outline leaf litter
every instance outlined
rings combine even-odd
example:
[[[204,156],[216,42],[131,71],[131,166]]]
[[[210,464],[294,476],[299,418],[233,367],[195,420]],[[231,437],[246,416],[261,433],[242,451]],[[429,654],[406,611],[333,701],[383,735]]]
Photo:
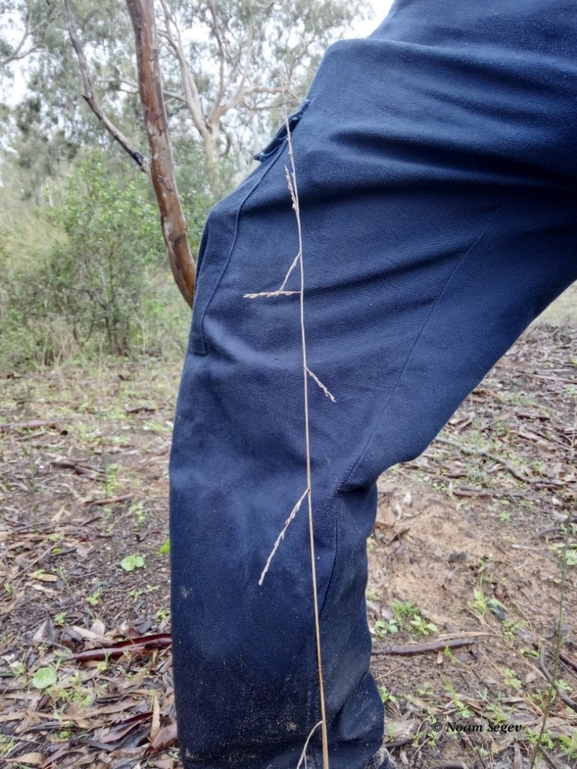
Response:
[[[562,558],[568,559],[558,679],[566,699],[577,700],[577,556],[577,472],[574,459],[577,425],[577,328],[532,327],[464,403],[436,442],[414,462],[393,468],[379,480],[379,515],[369,544],[370,576],[366,602],[373,639],[373,669],[388,711],[387,741],[398,764],[419,769],[454,766],[526,769],[546,706],[547,674],[553,670]],[[170,646],[167,522],[167,469],[172,415],[181,364],[149,361],[98,367],[96,373],[81,367],[59,368],[3,381],[5,397],[0,409],[0,610],[3,616],[0,643],[0,762],[8,766],[179,769]],[[571,768],[577,765],[577,715],[556,693],[548,720],[546,749],[536,765]],[[518,730],[488,731],[488,725],[520,726]],[[569,550],[563,550],[567,525]]]

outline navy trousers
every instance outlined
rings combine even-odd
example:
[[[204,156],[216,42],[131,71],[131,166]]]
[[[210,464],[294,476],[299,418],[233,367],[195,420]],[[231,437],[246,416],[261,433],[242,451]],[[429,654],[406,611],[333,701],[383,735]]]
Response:
[[[331,769],[365,769],[378,766],[383,730],[383,707],[369,668],[371,641],[365,616],[366,544],[376,513],[376,479],[386,468],[420,454],[462,401],[527,326],[577,275],[577,14],[571,0],[485,0],[481,3],[440,0],[398,0],[384,24],[368,39],[342,41],[328,48],[303,106],[291,120],[303,237],[305,319],[309,368],[333,394],[335,403],[309,378],[314,529]],[[247,300],[246,294],[278,290],[298,251],[298,232],[284,173],[290,158],[283,128],[260,157],[260,167],[210,213],[201,245],[198,287],[175,420],[171,475],[172,624],[179,739],[185,769],[294,769],[319,712],[307,513],[303,506],[294,517],[261,585],[258,580],[279,533],[306,487],[301,336],[298,294]],[[319,731],[309,744],[308,767],[321,767]],[[285,289],[299,292],[299,273],[294,270]]]

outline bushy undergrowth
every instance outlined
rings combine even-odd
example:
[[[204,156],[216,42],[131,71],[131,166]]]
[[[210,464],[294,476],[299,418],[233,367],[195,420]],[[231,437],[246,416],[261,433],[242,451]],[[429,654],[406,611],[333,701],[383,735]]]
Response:
[[[94,152],[73,169],[63,189],[51,196],[59,199],[34,211],[15,206],[3,206],[0,222],[0,372],[74,359],[106,355],[169,355],[184,350],[189,322],[189,310],[181,298],[170,273],[159,223],[159,214],[144,176],[112,174],[101,157]],[[193,246],[199,237],[194,230],[190,235]],[[196,200],[195,221],[201,220]]]

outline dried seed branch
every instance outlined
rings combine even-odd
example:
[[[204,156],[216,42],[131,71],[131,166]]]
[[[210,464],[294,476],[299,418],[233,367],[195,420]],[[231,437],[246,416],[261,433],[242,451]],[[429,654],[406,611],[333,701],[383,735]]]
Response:
[[[327,397],[334,403],[337,402],[335,398],[325,385],[321,382],[315,374],[307,367],[306,371],[317,384]]]
[[[264,297],[267,298],[279,296],[288,296],[300,294],[301,290],[284,290],[291,273],[298,263],[301,256],[300,251],[293,261],[279,289],[274,291],[245,294],[243,298],[255,299]]]
[[[300,291],[288,291],[276,290],[278,291],[264,292],[244,294],[243,298],[253,299],[266,297],[267,298],[279,296],[288,296],[298,294],[300,294]]]
[[[291,512],[281,532],[278,537],[268,558],[258,583],[261,586],[268,571],[273,558],[280,544],[283,539],[290,524],[298,512],[303,502],[309,491],[307,487]]]
[[[306,756],[309,743],[312,737],[319,726],[322,726],[322,721],[319,721],[313,728],[310,732],[308,736],[304,746],[298,763],[296,769],[300,769],[300,768],[304,761],[304,769],[307,769],[307,761]]]

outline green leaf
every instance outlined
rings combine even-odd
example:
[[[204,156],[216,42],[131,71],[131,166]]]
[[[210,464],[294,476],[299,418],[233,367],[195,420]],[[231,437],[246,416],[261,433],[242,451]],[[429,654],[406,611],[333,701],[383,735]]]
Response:
[[[170,539],[167,539],[161,546],[158,551],[158,554],[161,555],[169,554],[170,552]]]
[[[56,670],[52,667],[45,667],[37,670],[32,681],[32,685],[36,688],[41,690],[53,686],[57,683],[57,679]]]
[[[130,572],[138,568],[144,568],[145,562],[144,557],[136,554],[131,554],[123,559],[120,563],[120,567],[126,571]]]

